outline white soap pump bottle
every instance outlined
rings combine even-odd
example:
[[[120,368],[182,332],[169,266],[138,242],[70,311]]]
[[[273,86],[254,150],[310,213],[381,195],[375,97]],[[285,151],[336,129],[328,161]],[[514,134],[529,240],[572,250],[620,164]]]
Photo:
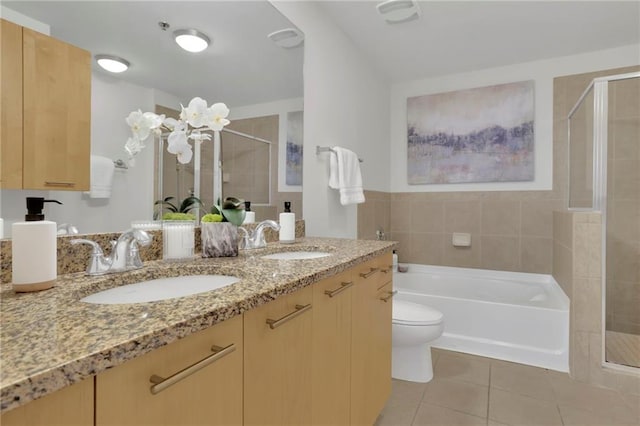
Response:
[[[251,211],[250,207],[251,203],[250,201],[246,201],[244,202],[245,206],[245,217],[243,223],[243,224],[247,224],[254,223],[255,221],[255,212]]]
[[[63,204],[56,200],[46,200],[40,197],[27,197],[26,201],[27,207],[27,213],[25,217],[25,222],[17,222],[12,225],[12,286],[15,292],[29,292],[49,289],[54,286],[57,276],[57,227],[55,222],[46,220],[42,212],[45,202]]]
[[[291,203],[288,201],[284,201],[284,212],[279,214],[279,225],[280,223],[279,239],[281,243],[293,243],[295,240],[295,213],[292,213],[290,209]]]

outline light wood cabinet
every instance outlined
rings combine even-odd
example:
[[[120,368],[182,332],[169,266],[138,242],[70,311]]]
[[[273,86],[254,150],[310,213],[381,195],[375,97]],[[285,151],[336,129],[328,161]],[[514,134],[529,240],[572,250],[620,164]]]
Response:
[[[347,425],[350,421],[350,406],[351,330],[352,288],[354,284],[351,270],[313,284],[313,305],[312,382],[313,386],[312,395],[312,425]]]
[[[312,382],[311,366],[312,354],[312,287],[309,286],[244,313],[244,425],[307,425],[311,423]]]
[[[93,403],[94,397],[94,378],[89,378],[20,407],[4,413],[0,418],[0,424],[5,426],[92,426],[94,419]]]
[[[2,127],[0,143],[0,186],[6,189],[89,190],[91,97],[91,56],[89,52],[45,35],[2,20],[2,73],[1,77],[2,97]]]
[[[242,329],[242,316],[237,316],[104,372],[96,376],[96,425],[216,425],[241,425],[243,421],[242,406],[242,356],[243,352]],[[171,377],[194,365],[192,374],[174,382]],[[167,381],[151,388],[163,379]]]
[[[392,305],[390,297],[391,285],[391,253],[354,267],[355,284],[352,295],[354,301],[352,309],[351,400],[351,425],[372,425],[383,408],[390,394],[391,388],[391,339]]]

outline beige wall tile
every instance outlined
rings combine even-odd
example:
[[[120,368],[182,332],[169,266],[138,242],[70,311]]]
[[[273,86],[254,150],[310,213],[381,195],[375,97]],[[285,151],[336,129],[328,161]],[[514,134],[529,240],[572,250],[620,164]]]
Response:
[[[531,237],[526,237],[522,236],[520,242],[521,246],[520,257],[521,272],[542,273],[549,274],[552,272],[553,262],[553,241],[551,238]]]
[[[589,278],[589,257],[590,251],[588,234],[589,230],[589,224],[585,223],[576,223],[574,226],[574,239],[573,262],[573,274],[574,278]]]
[[[521,208],[521,235],[544,237],[551,238],[553,235],[553,211],[561,209],[564,205],[564,200],[523,200]]]
[[[599,333],[601,329],[602,297],[601,296],[601,284],[599,279],[579,278],[581,279],[574,279],[574,287],[573,296],[571,300],[572,318],[574,322],[574,330],[578,331],[587,332]]]
[[[417,263],[411,250],[411,242],[412,234],[408,232],[393,232],[389,235],[391,240],[398,241],[399,245],[397,251],[399,262],[406,263]]]
[[[589,338],[588,332],[572,331],[570,351],[570,374],[573,379],[583,382],[589,382],[590,361]],[[575,330],[575,326],[573,326],[571,330]]]
[[[481,268],[481,242],[479,237],[475,235],[472,235],[472,243],[471,247],[454,247],[451,243],[452,234],[444,234],[443,253],[443,265],[449,266],[475,268]]]
[[[393,232],[411,232],[411,217],[412,213],[409,209],[410,204],[411,205],[409,200],[405,201],[401,204],[400,204],[392,199],[391,203],[390,218],[390,230]]]
[[[615,200],[608,204],[613,206],[608,217],[608,234],[613,237],[624,241],[628,240],[632,241],[636,241],[640,240],[640,201],[636,200]]]
[[[573,255],[571,250],[562,245],[555,243],[554,248],[552,275],[559,284],[565,293],[570,298],[572,298],[573,290]]]
[[[441,201],[414,200],[411,204],[411,227],[413,232],[442,232],[444,228],[444,203]]]
[[[478,200],[464,201],[459,201],[445,201],[444,205],[445,213],[445,232],[455,232],[480,233],[481,227],[481,204]]]
[[[613,114],[616,118],[623,117],[636,117],[640,116],[640,78],[614,81],[609,83],[612,91],[615,97],[615,102]]]
[[[613,145],[614,147],[612,155],[614,159],[640,159],[640,147],[637,142],[640,137],[640,117],[633,117],[629,118],[619,118],[615,119],[609,124],[613,132]]]
[[[628,158],[626,159],[616,159],[611,162],[612,167],[607,172],[608,178],[613,184],[613,192],[608,195],[614,199],[631,199],[636,200],[640,199],[640,159]]]
[[[484,200],[481,206],[482,212],[481,233],[484,235],[520,235],[520,201],[513,201],[509,200],[501,201]]]
[[[518,237],[502,236],[481,236],[481,267],[485,269],[511,271],[516,271],[520,270],[520,240]]]
[[[445,235],[437,233],[412,233],[410,240],[410,247],[412,263],[431,265],[441,265],[443,257],[443,247]]]

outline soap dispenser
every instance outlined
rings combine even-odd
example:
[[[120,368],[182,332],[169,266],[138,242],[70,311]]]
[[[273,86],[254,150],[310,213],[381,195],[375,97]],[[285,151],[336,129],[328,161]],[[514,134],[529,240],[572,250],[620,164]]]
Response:
[[[251,203],[250,201],[246,201],[244,202],[245,206],[245,217],[243,223],[243,224],[247,224],[254,223],[255,221],[255,212],[251,211]]]
[[[284,212],[279,214],[279,225],[280,223],[279,239],[281,243],[293,243],[295,240],[295,213],[292,213],[290,209],[291,203],[288,201],[284,201]]]
[[[17,222],[12,225],[12,285],[15,292],[29,292],[49,289],[54,286],[57,275],[57,227],[55,222],[45,220],[43,212],[44,203],[51,202],[63,204],[56,200],[46,200],[40,197],[26,197],[27,212],[24,222]]]

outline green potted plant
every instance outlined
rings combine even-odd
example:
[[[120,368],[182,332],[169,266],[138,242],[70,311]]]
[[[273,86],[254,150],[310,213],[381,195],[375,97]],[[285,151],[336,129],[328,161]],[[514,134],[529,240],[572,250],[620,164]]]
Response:
[[[238,226],[242,224],[245,214],[244,200],[233,197],[229,197],[220,205],[214,205],[209,213],[203,216],[201,223],[202,257],[229,257],[238,255]]]
[[[190,196],[183,199],[181,203],[177,204],[173,202],[177,197],[169,196],[162,200],[155,201],[154,206],[156,206],[154,214],[154,220],[158,219],[163,210],[168,210],[163,213],[161,219],[164,220],[189,220],[193,221],[196,220],[195,215],[190,211],[197,208],[203,208],[204,206],[200,199],[194,196]]]

